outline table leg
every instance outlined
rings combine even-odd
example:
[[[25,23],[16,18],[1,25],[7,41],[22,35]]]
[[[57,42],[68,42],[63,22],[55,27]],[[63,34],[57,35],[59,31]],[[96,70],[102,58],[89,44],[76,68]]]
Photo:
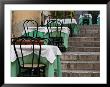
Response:
[[[49,63],[48,68],[48,77],[54,77],[54,68],[53,64]]]
[[[16,77],[19,71],[17,61],[13,61],[15,62],[11,62],[11,77]]]
[[[61,60],[60,56],[57,56],[57,71],[58,77],[62,77],[62,72],[61,63],[61,62],[60,58]]]

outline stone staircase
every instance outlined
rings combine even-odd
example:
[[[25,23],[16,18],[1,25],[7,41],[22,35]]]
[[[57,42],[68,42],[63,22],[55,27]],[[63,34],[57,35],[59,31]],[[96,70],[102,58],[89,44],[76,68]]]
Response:
[[[80,35],[75,36],[71,37],[69,37],[69,46],[66,52],[63,52],[62,58],[61,59],[62,67],[62,71],[63,77],[99,77],[100,75],[100,26],[96,25],[88,25],[90,26],[86,25],[82,26],[83,25],[79,25],[80,31]]]

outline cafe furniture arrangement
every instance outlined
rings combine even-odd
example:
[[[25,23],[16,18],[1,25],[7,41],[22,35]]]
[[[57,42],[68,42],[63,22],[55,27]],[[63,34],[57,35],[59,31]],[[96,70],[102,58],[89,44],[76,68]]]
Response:
[[[68,27],[63,27],[63,23],[59,22],[61,21],[53,20],[55,21],[52,20],[50,21],[48,21],[47,26],[46,24],[48,32],[48,36],[51,40],[53,44],[54,45],[58,46],[61,51],[65,51],[65,50],[68,46],[69,30],[69,28]],[[66,30],[67,32],[68,33],[63,32]],[[63,28],[67,28],[65,29]],[[54,28],[51,28],[52,27]],[[62,29],[63,29],[63,30],[62,31]]]
[[[58,73],[57,74],[57,76],[62,76],[61,68],[61,64],[60,57],[62,54],[58,47],[57,46],[49,45],[41,45],[44,44],[40,41],[44,39],[29,37],[25,36],[27,37],[22,36],[22,37],[13,38],[12,40],[11,51],[11,75],[12,77],[21,76],[25,76],[23,77],[27,76],[31,77],[32,75],[32,77],[36,76],[40,77],[38,76],[43,76],[43,77],[45,76],[52,77],[54,76],[54,72]],[[24,69],[24,71],[20,70],[23,69]]]
[[[42,62],[40,62],[41,50],[41,44],[40,40],[29,37],[19,37],[17,38],[13,38],[12,42],[13,46],[13,47],[10,48],[13,49],[14,49],[16,56],[17,61],[19,68],[19,72],[17,76],[19,77],[20,76],[34,76],[34,72],[36,76],[41,76],[41,73],[44,77],[45,75],[45,67],[47,67],[43,64],[39,64]],[[32,54],[32,58],[30,58],[31,62],[30,63],[26,63],[24,57],[24,55],[28,55],[28,52],[24,53],[24,46],[26,50],[27,47],[27,51],[28,50],[32,49],[32,52],[30,50],[29,53],[33,53]],[[36,63],[34,63],[34,59],[35,55],[34,57],[35,48],[34,50],[35,44],[36,42],[38,46],[39,44],[40,49],[38,51],[38,57],[36,61],[38,62]],[[12,56],[11,58],[13,58]],[[30,46],[27,46],[28,45]],[[19,58],[20,57],[22,58]]]
[[[75,19],[73,18],[69,18],[67,19],[52,19],[46,20],[46,21],[43,26],[39,26],[37,22],[34,20],[25,20],[23,24],[24,31],[23,29],[22,34],[20,37],[11,38],[11,76],[14,77],[62,77],[61,57],[63,51],[64,53],[68,47],[68,38],[74,35],[78,35],[80,32],[78,25]],[[79,17],[79,24],[81,25],[88,24],[86,25],[91,25],[92,23],[92,16],[87,14],[84,15]],[[100,16],[98,16],[97,20],[97,24],[100,24]]]
[[[47,21],[58,21],[62,23],[63,25],[63,27],[68,27],[70,30],[70,35],[68,36],[72,37],[73,35],[77,35],[81,32],[80,31],[77,24],[76,19],[75,19],[71,17],[71,18],[57,19],[47,19],[44,24],[46,25],[47,23]]]
[[[33,29],[32,33],[31,31],[27,31],[27,30],[31,30],[33,28],[29,29],[27,28],[29,27],[24,27],[24,33],[21,37],[11,38],[12,43],[11,48],[11,76],[13,77],[20,76],[25,77],[29,76],[30,78],[30,76],[34,77],[39,76],[37,77],[41,76],[52,77],[56,76],[60,77],[62,76],[61,61],[60,62],[61,58],[60,60],[62,54],[58,46],[58,45],[56,46],[52,43],[51,42],[49,36],[48,38],[49,34],[47,33],[51,33],[53,31],[49,32],[47,32],[51,30],[44,31],[43,34],[44,34],[43,37],[40,37],[41,34],[38,35],[40,36],[37,36],[39,32],[42,33],[42,31],[38,31],[38,26],[37,22],[33,20],[27,20],[23,23],[26,23],[26,24],[30,22],[35,23],[37,24],[37,29]],[[21,63],[20,62],[22,60],[27,60],[25,61],[26,62],[22,61],[23,63],[24,64],[20,65]],[[38,44],[36,44],[34,40],[37,40]],[[35,64],[33,63],[38,63],[39,67]],[[23,68],[27,70],[25,71],[24,69],[22,73],[22,70]],[[21,39],[19,42],[19,43],[16,41],[18,40]],[[27,42],[30,40],[32,43]],[[57,39],[56,41],[55,39],[55,44],[57,40],[57,44],[58,42]],[[48,34],[46,35],[47,37],[46,39],[45,34]],[[41,45],[41,43],[42,39],[43,41]],[[42,61],[38,62],[40,58],[40,60]],[[25,44],[21,44],[23,43],[25,42]],[[24,24],[22,25],[26,26]],[[18,44],[17,44],[15,43],[17,42]],[[41,64],[41,65],[39,64],[40,62]],[[44,27],[43,29],[45,29]],[[59,29],[58,27],[57,29]],[[65,32],[64,30],[63,32]],[[44,40],[45,38],[45,42]],[[20,58],[20,61],[19,60]],[[56,75],[55,74],[56,72]]]
[[[80,31],[77,25],[77,23],[75,19],[74,18],[70,18],[68,19],[62,19],[62,21],[65,27],[68,27],[70,30],[70,37],[72,37],[74,35],[79,35]]]
[[[43,27],[38,27],[38,25],[35,21],[36,26],[32,27],[27,26],[28,20],[26,20],[23,25],[24,27],[24,32],[23,30],[22,35],[36,37],[38,38],[39,37],[43,38],[46,37],[52,40],[53,44],[53,45],[57,45],[61,50],[61,51],[65,51],[68,47],[68,40],[70,32],[70,29],[67,27],[63,27],[63,23],[62,25],[60,22],[59,26],[57,25],[59,22],[55,22],[57,21],[53,22],[53,21],[48,22],[47,26]]]
[[[62,76],[61,61],[61,57],[62,53],[61,52],[65,51],[68,47],[68,40],[70,32],[70,30],[68,26],[65,26],[71,24],[72,24],[72,21],[73,21],[74,24],[77,21],[73,20],[72,19],[71,23],[68,19],[64,20],[63,19],[59,21],[57,20],[55,20],[47,21],[47,24],[44,26],[38,26],[38,23],[34,20],[28,20],[24,21],[23,25],[24,31],[23,29],[22,35],[21,37],[11,38],[11,76],[14,77],[52,77],[56,76],[60,77]]]
[[[92,25],[92,18],[91,14],[82,14],[84,15],[80,15],[79,20],[79,24],[82,25],[86,24],[87,25]]]

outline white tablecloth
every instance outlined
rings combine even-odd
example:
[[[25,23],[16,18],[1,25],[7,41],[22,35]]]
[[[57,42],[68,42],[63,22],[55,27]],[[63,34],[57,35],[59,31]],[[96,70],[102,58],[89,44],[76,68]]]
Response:
[[[53,63],[56,58],[56,55],[62,55],[62,54],[58,47],[57,46],[49,45],[42,45],[41,50],[41,56],[46,58],[50,63]],[[22,45],[22,51],[24,56],[28,55],[32,53],[32,45]],[[10,53],[11,57],[10,55],[11,59],[11,62],[14,62],[16,59],[16,57],[13,45],[11,45],[11,55]],[[38,54],[40,46],[39,45],[35,45],[35,49],[34,47],[35,51],[35,54]],[[20,49],[19,45],[16,45],[17,50],[18,52],[18,56],[21,57]]]
[[[62,23],[63,21],[63,24],[68,24],[73,23],[77,24],[76,19],[72,19],[72,21],[71,21],[70,17],[69,19],[56,19]],[[47,23],[47,21],[46,19],[44,25],[48,24]],[[55,19],[50,19],[51,20],[57,20]],[[49,18],[48,20],[49,22]]]
[[[71,24],[72,23],[77,24],[76,19],[71,19],[73,20],[69,19],[63,19],[60,21],[64,23],[62,24]]]
[[[83,17],[84,17],[84,15],[90,16],[88,17],[92,18],[92,15],[90,14],[85,14],[83,15],[80,15],[79,19]]]
[[[47,27],[38,27],[38,31],[40,32],[44,32],[45,34],[48,33],[48,30],[49,28],[49,31],[50,33],[52,29],[52,33],[53,32],[55,31],[56,27],[51,27],[51,29],[50,28],[49,26],[48,28],[47,30]],[[60,31],[69,35],[70,33],[70,29],[67,27],[62,27],[62,31]],[[25,31],[30,32],[31,32],[37,29],[37,27],[28,27],[28,30]],[[61,30],[61,27],[58,27],[59,30]],[[22,35],[25,33],[23,30]]]

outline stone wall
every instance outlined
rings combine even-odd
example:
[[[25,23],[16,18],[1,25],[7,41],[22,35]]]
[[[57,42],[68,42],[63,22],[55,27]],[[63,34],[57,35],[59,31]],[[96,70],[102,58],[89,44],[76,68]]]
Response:
[[[41,22],[41,11],[27,11],[29,10],[25,11],[27,10],[23,11],[24,10],[20,11],[22,10],[18,11],[20,10],[16,11],[13,11],[11,12],[12,16],[12,23],[11,21],[12,25],[12,26],[11,30],[12,28],[11,33],[12,35],[10,36],[14,37],[12,36],[16,37],[22,35],[23,27],[23,22],[27,19],[33,19],[37,21],[40,26]]]

